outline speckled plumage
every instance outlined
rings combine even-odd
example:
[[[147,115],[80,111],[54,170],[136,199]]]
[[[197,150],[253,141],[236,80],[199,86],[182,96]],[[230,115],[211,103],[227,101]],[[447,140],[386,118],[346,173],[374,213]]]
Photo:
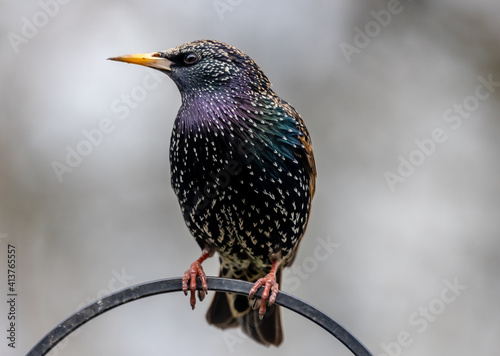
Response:
[[[210,40],[199,40],[154,55],[171,61],[170,69],[164,71],[178,86],[183,100],[172,130],[170,151],[171,183],[177,197],[187,226],[201,248],[218,252],[221,262],[220,275],[254,282],[268,273],[274,260],[280,260],[276,278],[279,283],[282,268],[292,262],[308,222],[315,185],[316,172],[310,137],[304,123],[294,108],[275,94],[268,79],[254,61],[244,53],[226,43]],[[272,308],[273,316],[260,321],[249,306],[248,299],[217,292],[207,315],[209,322],[223,328],[240,325],[246,333],[263,344],[279,344],[282,338],[279,308]]]

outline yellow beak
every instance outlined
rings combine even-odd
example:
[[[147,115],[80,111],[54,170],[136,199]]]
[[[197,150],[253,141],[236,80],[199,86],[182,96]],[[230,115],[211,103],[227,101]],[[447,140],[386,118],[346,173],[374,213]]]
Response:
[[[136,54],[120,56],[116,57],[108,58],[110,60],[119,61],[141,65],[157,69],[171,71],[171,66],[173,62],[165,58],[161,57],[159,53],[144,53],[142,54]]]

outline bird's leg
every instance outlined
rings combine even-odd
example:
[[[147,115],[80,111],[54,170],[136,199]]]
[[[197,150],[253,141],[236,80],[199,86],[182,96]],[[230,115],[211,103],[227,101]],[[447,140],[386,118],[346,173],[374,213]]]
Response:
[[[202,286],[202,290],[198,292],[198,296],[201,302],[205,297],[208,292],[208,287],[205,273],[202,267],[202,262],[213,255],[215,251],[209,247],[205,247],[202,252],[200,258],[193,262],[188,270],[184,274],[182,280],[182,289],[185,295],[187,295],[189,289],[191,291],[190,300],[190,304],[193,310],[195,308],[196,300],[195,296],[196,288],[196,280],[199,276]],[[189,287],[188,289],[188,281],[189,283]]]
[[[262,292],[259,310],[259,318],[262,319],[265,314],[267,305],[271,306],[275,302],[277,295],[279,291],[279,285],[276,279],[276,272],[280,264],[281,260],[280,258],[277,258],[272,261],[271,271],[264,277],[257,280],[251,289],[249,294],[249,298],[253,298],[258,289],[262,286],[264,286],[264,291]]]

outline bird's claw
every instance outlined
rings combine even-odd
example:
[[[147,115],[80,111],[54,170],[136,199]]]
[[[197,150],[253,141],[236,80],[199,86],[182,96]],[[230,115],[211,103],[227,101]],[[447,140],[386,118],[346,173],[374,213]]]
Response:
[[[189,269],[184,273],[182,280],[182,290],[186,296],[188,293],[188,289],[190,292],[190,304],[193,310],[195,308],[196,300],[195,294],[197,289],[196,280],[198,276],[201,282],[202,288],[201,290],[198,290],[198,298],[202,302],[208,292],[208,287],[206,279],[206,275],[199,261],[194,261],[191,265]],[[189,281],[189,287],[187,286]]]
[[[262,319],[266,312],[266,307],[271,305],[275,302],[277,295],[279,291],[279,285],[276,280],[276,275],[273,273],[269,273],[264,277],[257,280],[251,289],[249,294],[249,298],[253,298],[258,289],[262,286],[265,286],[260,299],[255,300],[252,307],[254,310],[259,309],[259,318]]]

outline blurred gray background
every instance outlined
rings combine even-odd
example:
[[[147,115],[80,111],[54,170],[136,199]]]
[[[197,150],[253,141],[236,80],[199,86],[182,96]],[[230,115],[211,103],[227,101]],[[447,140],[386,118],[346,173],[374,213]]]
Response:
[[[250,55],[271,79],[275,91],[301,112],[313,139],[318,169],[318,185],[309,227],[295,262],[295,269],[288,272],[281,288],[318,307],[353,332],[377,355],[496,355],[500,346],[499,216],[500,180],[500,4],[495,0],[465,1],[244,1],[62,1],[18,2],[1,0],[0,189],[0,287],[3,301],[7,292],[7,244],[16,246],[17,269],[17,349],[9,348],[3,331],[0,344],[1,355],[23,355],[47,332],[79,308],[108,293],[130,285],[182,274],[200,252],[185,226],[170,184],[168,155],[170,131],[181,100],[174,83],[146,68],[106,61],[111,56],[167,49],[196,39],[211,38],[228,42]],[[222,355],[288,355],[321,354],[351,355],[338,341],[312,323],[284,310],[285,342],[279,349],[259,347],[236,331],[223,332],[206,324],[204,314],[210,301],[199,302],[194,312],[181,292],[148,298],[120,307],[92,321],[54,350],[51,355],[139,355],[195,354]],[[0,303],[0,330],[7,329],[7,302]],[[218,274],[216,258],[204,266],[209,275]],[[104,122],[110,125],[107,133],[96,133]],[[80,160],[70,152],[84,152]]]

